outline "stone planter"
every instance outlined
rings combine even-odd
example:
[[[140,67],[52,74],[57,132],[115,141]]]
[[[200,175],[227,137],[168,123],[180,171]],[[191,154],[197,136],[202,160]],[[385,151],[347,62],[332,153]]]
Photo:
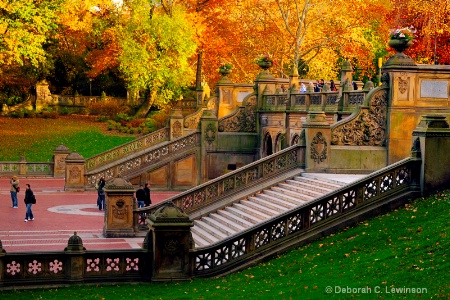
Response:
[[[390,39],[388,43],[389,46],[395,50],[400,53],[404,51],[408,48],[413,44],[412,40],[402,39]]]
[[[273,62],[271,61],[261,61],[257,63],[259,67],[263,69],[263,70],[267,70],[273,66]]]
[[[219,68],[219,72],[222,76],[226,76],[230,74],[231,73],[231,69],[221,68]]]

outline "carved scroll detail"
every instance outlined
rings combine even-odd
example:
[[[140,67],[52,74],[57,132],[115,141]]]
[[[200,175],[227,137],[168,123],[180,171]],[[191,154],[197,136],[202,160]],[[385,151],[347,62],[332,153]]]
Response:
[[[256,98],[253,94],[252,96],[248,98],[242,106],[237,108],[237,110],[232,114],[219,120],[219,131],[224,132],[256,132]]]
[[[338,123],[336,127],[332,128],[332,136],[331,145],[337,145],[368,146],[380,146],[384,145],[385,139],[386,122],[387,114],[387,98],[388,94],[386,89],[380,89],[372,95],[372,96],[369,100],[369,107],[362,107],[358,113],[347,121]]]

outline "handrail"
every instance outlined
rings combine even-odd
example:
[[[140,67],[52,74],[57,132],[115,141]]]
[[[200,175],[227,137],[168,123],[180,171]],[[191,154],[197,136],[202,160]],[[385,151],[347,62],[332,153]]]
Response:
[[[364,178],[318,198],[307,204],[286,212],[230,237],[203,248],[191,250],[191,260],[194,265],[194,276],[209,276],[221,274],[252,260],[257,256],[261,256],[272,251],[281,244],[288,246],[290,241],[298,241],[300,236],[305,235],[313,230],[318,230],[333,222],[338,221],[355,212],[405,193],[418,191],[417,181],[419,176],[417,164],[420,164],[420,160],[408,158],[373,173]]]
[[[164,128],[151,133],[150,133],[139,138],[106,151],[85,160],[85,167],[86,171],[88,171],[111,162],[128,154],[133,153],[152,146],[163,141],[167,141],[169,136],[169,128]]]
[[[300,152],[304,150],[304,146],[294,145],[281,151],[271,155],[214,179],[202,184],[198,186],[150,207],[147,207],[134,210],[135,217],[148,215],[170,201],[188,213],[196,209],[206,206],[227,196],[242,190],[253,184],[257,184],[259,180],[268,178],[297,167],[302,166],[304,157]]]
[[[163,143],[162,145],[152,145],[155,147],[150,147],[138,155],[133,156],[127,159],[123,159],[115,163],[114,165],[106,167],[100,170],[87,174],[87,184],[94,185],[98,180],[101,175],[103,175],[107,181],[108,180],[114,177],[120,176],[122,177],[140,168],[145,165],[155,164],[155,163],[177,152],[183,152],[188,148],[198,146],[200,141],[199,132],[196,132],[189,134],[172,141]]]

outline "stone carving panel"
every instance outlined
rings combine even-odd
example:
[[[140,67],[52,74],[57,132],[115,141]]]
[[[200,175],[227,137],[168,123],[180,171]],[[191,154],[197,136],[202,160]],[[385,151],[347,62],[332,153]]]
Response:
[[[340,124],[332,129],[332,137],[331,144],[334,145],[370,146],[380,146],[384,145],[386,136],[385,136],[387,112],[387,89],[380,89],[370,98],[369,108],[361,108],[358,114],[346,122]]]
[[[219,132],[256,132],[256,98],[254,95],[247,99],[247,100],[242,107],[239,107],[236,112],[229,116],[219,120]]]
[[[315,162],[319,163],[326,159],[327,159],[327,150],[328,144],[323,135],[321,132],[318,132],[314,138],[312,139],[311,146],[311,157]]]

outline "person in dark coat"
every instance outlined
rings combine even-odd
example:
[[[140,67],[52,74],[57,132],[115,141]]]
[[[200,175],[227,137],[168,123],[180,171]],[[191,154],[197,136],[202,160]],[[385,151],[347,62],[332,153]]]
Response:
[[[33,203],[34,204],[35,203],[34,198],[35,200],[34,195],[31,189],[29,184],[26,184],[25,198],[24,200],[26,207],[26,211],[25,222],[32,221],[34,221],[34,217],[31,208]]]
[[[140,185],[140,187],[136,192],[136,197],[138,204],[138,208],[144,207],[145,203],[145,197],[146,197],[144,189],[142,185]]]
[[[150,206],[151,204],[151,200],[149,184],[147,183],[145,183],[144,192],[145,190],[145,200],[144,202],[145,206]]]
[[[98,182],[98,187],[97,192],[98,190],[98,196],[97,205],[99,209],[100,210],[105,209],[105,193],[103,189],[105,185],[105,181],[104,176],[101,176]]]

